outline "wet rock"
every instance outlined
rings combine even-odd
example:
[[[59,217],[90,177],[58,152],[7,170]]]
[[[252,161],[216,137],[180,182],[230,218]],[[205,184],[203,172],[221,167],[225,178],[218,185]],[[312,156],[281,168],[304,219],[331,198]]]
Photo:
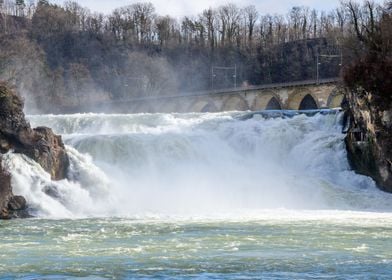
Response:
[[[35,136],[39,139],[36,143],[34,149],[29,150],[25,154],[29,156],[40,164],[47,172],[51,174],[53,180],[60,180],[66,178],[67,173],[69,166],[69,159],[62,141],[61,136],[55,135],[51,129],[46,127],[39,127],[34,129]]]
[[[9,219],[8,203],[13,196],[11,185],[11,180],[10,175],[6,172],[5,172],[1,166],[1,155],[0,157],[0,219]]]
[[[21,153],[26,155],[39,163],[51,175],[53,180],[60,180],[65,178],[69,165],[69,160],[61,136],[55,135],[50,128],[42,127],[32,129],[26,120],[23,111],[23,104],[19,96],[18,96],[3,83],[0,83],[0,152],[5,153],[12,149],[17,153]]]
[[[1,166],[1,155],[0,157],[0,219],[24,218],[32,217],[28,212],[27,202],[24,197],[20,196],[15,196],[12,191],[11,182],[11,177]]]
[[[346,145],[348,154],[348,158],[353,169],[359,173],[372,177],[376,182],[379,188],[388,192],[392,192],[392,125],[391,110],[386,110],[373,101],[373,96],[362,89],[357,89],[356,91],[352,90],[348,91],[346,95],[346,108],[347,120],[349,120],[349,127],[346,139]]]
[[[8,209],[13,210],[11,211],[16,211],[23,210],[27,209],[27,204],[26,199],[22,196],[12,196],[8,203]]]
[[[58,189],[55,185],[48,185],[50,186],[46,186],[43,188],[43,192],[47,195],[57,200],[59,200],[61,199],[61,195]]]
[[[4,83],[0,83],[0,155],[12,150],[17,153],[23,154],[38,162],[51,176],[53,180],[58,180],[65,179],[70,162],[60,135],[55,135],[50,128],[42,127],[32,129],[26,120],[23,111],[23,103],[20,97]],[[10,182],[10,175],[0,168],[0,218],[6,219],[16,217],[25,217],[29,216],[26,210],[27,203],[23,197],[15,196],[12,193],[12,188]]]

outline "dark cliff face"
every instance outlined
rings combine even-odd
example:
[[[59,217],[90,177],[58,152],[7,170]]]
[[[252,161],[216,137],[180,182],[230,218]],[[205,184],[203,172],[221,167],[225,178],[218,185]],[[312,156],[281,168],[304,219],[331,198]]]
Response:
[[[381,103],[374,101],[374,97],[361,88],[355,90],[349,90],[346,95],[347,102],[346,107],[346,112],[350,125],[346,139],[346,144],[348,153],[348,157],[353,169],[362,174],[372,177],[376,182],[380,189],[388,192],[392,192],[392,107],[387,104],[377,105]]]
[[[11,179],[9,174],[4,171],[0,166],[0,218],[6,218],[9,216],[8,203],[13,195],[12,194],[11,184],[10,179]],[[0,158],[0,163],[1,165],[1,156]]]
[[[3,83],[0,83],[0,164],[1,162],[1,155],[11,150],[17,153],[23,154],[38,162],[51,176],[53,180],[60,180],[65,178],[69,165],[69,160],[63,143],[61,137],[54,134],[50,128],[42,127],[32,129],[26,120],[23,111],[23,103],[19,96],[18,96]],[[9,218],[27,215],[23,212],[26,208],[26,201],[21,196],[13,196],[10,175],[0,168],[0,218]]]

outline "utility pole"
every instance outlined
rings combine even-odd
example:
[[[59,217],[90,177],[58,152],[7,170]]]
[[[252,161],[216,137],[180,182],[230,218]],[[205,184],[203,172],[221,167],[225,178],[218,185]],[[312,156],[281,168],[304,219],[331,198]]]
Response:
[[[237,66],[235,63],[234,72],[234,77],[233,75],[234,81],[234,88],[237,88]]]
[[[343,55],[341,50],[340,57],[340,62],[339,66],[342,67],[343,63]]]
[[[214,71],[214,66],[212,66],[211,69],[211,88],[213,91],[214,87],[214,80],[215,76]]]
[[[233,77],[234,88],[238,87],[237,86],[237,66],[235,63],[234,67],[230,67],[214,66],[211,67],[211,89],[214,89],[214,78],[216,77],[215,70],[232,70],[234,73],[232,77]]]
[[[319,59],[319,54],[317,54],[316,57],[316,83],[318,86],[319,82],[319,64],[320,66]]]

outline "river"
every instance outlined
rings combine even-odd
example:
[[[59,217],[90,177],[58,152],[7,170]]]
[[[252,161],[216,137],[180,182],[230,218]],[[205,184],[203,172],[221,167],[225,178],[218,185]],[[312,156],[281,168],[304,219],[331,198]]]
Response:
[[[45,125],[62,135],[70,156],[71,164],[68,180],[53,182],[40,166],[23,156],[10,153],[4,156],[3,163],[12,174],[14,193],[25,196],[35,219],[2,221],[0,225],[0,278],[27,279],[132,279],[136,278],[211,279],[388,279],[392,273],[392,195],[380,192],[370,178],[356,174],[350,170],[345,150],[341,124],[342,114],[336,111],[324,111],[317,114],[307,115],[290,112],[261,114],[238,113],[108,115],[104,114],[47,115],[28,116],[33,126]]]

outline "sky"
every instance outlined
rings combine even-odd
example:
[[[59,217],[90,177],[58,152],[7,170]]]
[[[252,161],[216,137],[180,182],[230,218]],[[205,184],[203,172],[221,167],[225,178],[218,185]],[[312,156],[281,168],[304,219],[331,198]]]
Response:
[[[339,0],[256,0],[148,0],[84,0],[74,0],[84,7],[88,7],[92,11],[102,12],[106,14],[110,13],[114,9],[123,6],[138,2],[150,2],[155,6],[157,14],[164,15],[170,15],[175,17],[192,16],[196,16],[208,7],[217,7],[229,3],[234,3],[241,7],[251,5],[255,5],[258,11],[262,14],[284,14],[288,12],[291,7],[298,6],[305,6],[319,10],[329,11],[339,6]],[[62,4],[63,0],[56,0],[55,2]]]

